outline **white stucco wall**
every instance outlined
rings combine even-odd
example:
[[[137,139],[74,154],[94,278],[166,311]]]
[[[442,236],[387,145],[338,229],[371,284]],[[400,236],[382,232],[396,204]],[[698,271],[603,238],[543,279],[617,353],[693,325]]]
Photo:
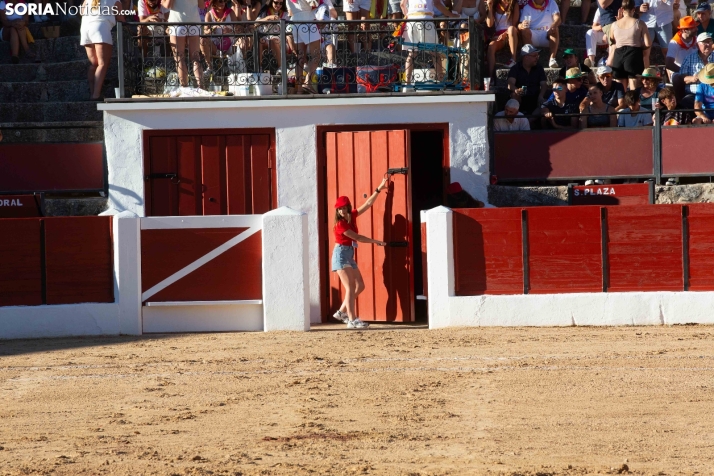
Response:
[[[495,99],[492,94],[477,93],[381,97],[359,96],[346,98],[276,99],[216,101],[111,102],[97,106],[104,111],[104,132],[108,164],[109,206],[119,211],[128,210],[144,217],[143,131],[173,129],[275,128],[278,204],[308,213],[310,302],[311,322],[320,322],[319,261],[317,171],[317,125],[375,125],[379,128],[393,124],[449,123],[451,181],[457,181],[477,199],[486,202],[489,177],[489,154],[487,136],[487,104]]]
[[[421,214],[427,225],[427,256],[429,328],[475,326],[568,326],[667,325],[691,323],[714,324],[714,292],[644,292],[501,295],[455,296],[454,280],[453,217],[451,210],[445,207],[438,207]]]

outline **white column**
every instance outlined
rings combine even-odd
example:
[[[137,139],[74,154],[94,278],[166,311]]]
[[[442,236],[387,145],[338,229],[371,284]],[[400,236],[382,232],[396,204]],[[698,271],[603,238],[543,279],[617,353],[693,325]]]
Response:
[[[450,326],[450,313],[449,298],[455,295],[454,276],[453,229],[453,214],[449,208],[440,206],[426,212],[427,234],[427,251],[428,311],[429,327],[432,329]]]
[[[307,214],[293,210],[287,207],[281,207],[263,215],[262,244],[262,262],[264,331],[288,330],[295,331],[308,331],[310,327],[309,254],[308,245],[308,219]]]
[[[142,335],[141,272],[140,261],[140,218],[131,218],[119,216],[113,216],[114,241],[115,299],[119,307],[119,333],[127,335]]]

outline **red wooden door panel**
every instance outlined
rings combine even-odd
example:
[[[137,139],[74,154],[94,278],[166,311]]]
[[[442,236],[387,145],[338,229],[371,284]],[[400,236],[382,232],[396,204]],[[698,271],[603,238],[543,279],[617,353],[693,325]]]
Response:
[[[29,305],[42,305],[41,240],[41,219],[1,219],[0,224],[0,234],[3,238],[0,242],[0,306]]]
[[[609,291],[683,291],[682,234],[682,205],[656,205],[656,206],[618,207],[608,207],[607,212],[609,270]]]
[[[151,210],[151,216],[173,216],[178,214],[177,192],[175,182],[166,177],[160,177],[161,174],[171,174],[176,173],[176,137],[151,137],[149,144],[149,150],[150,158],[148,170],[148,177],[146,194],[147,210]]]
[[[361,244],[356,251],[356,259],[367,289],[358,298],[357,311],[360,318],[371,321],[413,321],[413,303],[411,230],[408,176],[399,174],[392,177],[389,193],[379,197],[371,209],[358,218],[359,233],[389,242],[407,242],[410,246],[385,248]],[[400,168],[409,166],[408,131],[329,132],[326,137],[327,155],[328,229],[329,235],[327,252],[331,254],[334,247],[334,210],[332,206],[337,196],[344,195],[350,197],[354,207],[359,207],[378,185],[388,168]],[[333,311],[337,309],[344,296],[336,273],[330,273],[330,306]]]
[[[689,265],[689,291],[709,291],[714,290],[714,205],[701,203],[687,205],[688,211]]]
[[[527,212],[528,220],[529,276],[529,293],[550,293],[602,292],[602,252],[601,217],[600,206],[584,207],[575,208],[555,207],[529,208]]]
[[[44,219],[45,233],[46,299],[46,304],[61,304],[91,302],[113,302],[114,281],[113,276],[113,260],[111,226],[111,217],[63,217]]]
[[[176,149],[178,176],[178,184],[172,183],[178,190],[178,215],[183,216],[192,216],[201,215],[201,189],[200,160],[200,144],[199,137],[193,136],[176,137]]]
[[[226,214],[226,185],[225,162],[225,141],[223,136],[203,136],[201,139],[201,152],[202,190],[202,199],[203,215],[221,215]]]
[[[250,137],[251,151],[251,162],[252,180],[250,184],[246,184],[246,187],[250,186],[252,191],[253,209],[253,214],[262,214],[271,210],[271,195],[269,161],[269,153],[270,139],[268,135],[254,135]]]
[[[250,214],[252,211],[252,196],[250,187],[245,186],[246,182],[251,176],[251,149],[250,145],[251,141],[251,137],[247,135],[232,135],[226,137],[226,166],[227,188],[227,214]]]
[[[453,217],[455,281],[455,292],[457,296],[467,296],[487,294],[522,294],[524,289],[523,270],[522,223],[520,208],[503,208],[501,209],[455,209]]]

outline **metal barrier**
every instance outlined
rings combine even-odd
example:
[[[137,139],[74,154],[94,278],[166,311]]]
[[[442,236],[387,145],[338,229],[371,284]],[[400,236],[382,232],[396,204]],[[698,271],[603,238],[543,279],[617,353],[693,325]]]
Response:
[[[653,179],[659,184],[663,177],[714,176],[714,148],[696,146],[710,143],[714,125],[663,126],[660,117],[660,110],[651,111],[640,110],[638,114],[652,114],[655,118],[652,126],[629,128],[622,127],[614,128],[571,129],[494,132],[491,165],[491,172],[500,183],[516,182],[520,183],[593,179]],[[615,115],[620,113],[589,114],[560,114],[553,117],[579,117]],[[539,119],[543,116],[517,116]],[[700,110],[681,110],[686,113]],[[491,121],[500,118],[490,117]]]
[[[442,20],[416,20],[312,21],[306,22],[266,21],[182,24],[125,22],[117,31],[118,53],[123,60],[119,62],[119,84],[122,97],[134,95],[159,96],[170,93],[181,86],[198,87],[216,92],[231,92],[238,95],[296,94],[304,83],[308,92],[323,93],[398,92],[404,85],[417,89],[435,89],[470,90],[483,89],[483,28],[471,18]],[[176,35],[200,36],[200,51],[174,53],[171,42]],[[295,38],[313,43],[319,41],[320,49],[297,48]],[[408,79],[405,74],[407,70],[412,73]]]

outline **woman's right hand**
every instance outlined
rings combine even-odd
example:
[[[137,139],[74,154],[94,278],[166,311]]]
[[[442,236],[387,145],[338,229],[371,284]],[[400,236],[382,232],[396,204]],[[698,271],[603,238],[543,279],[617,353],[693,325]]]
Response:
[[[375,243],[379,246],[385,247],[387,244],[387,243],[382,241],[378,241]]]

